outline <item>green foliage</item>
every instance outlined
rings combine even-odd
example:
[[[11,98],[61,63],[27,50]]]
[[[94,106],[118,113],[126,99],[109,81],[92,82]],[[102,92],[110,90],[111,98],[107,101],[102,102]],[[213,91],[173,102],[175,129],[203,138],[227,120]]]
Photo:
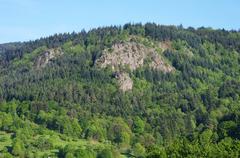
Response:
[[[133,129],[134,132],[140,134],[142,134],[144,131],[145,123],[141,118],[137,116],[134,120]]]
[[[151,84],[150,83],[143,79],[136,78],[134,81],[134,88],[136,88],[136,91],[141,92],[145,91],[151,87]]]
[[[85,138],[90,138],[95,140],[102,141],[106,140],[106,134],[107,136],[106,129],[106,122],[102,120],[98,119],[95,119],[88,123],[88,124],[84,133],[85,133]]]
[[[83,46],[79,44],[75,45],[73,45],[72,41],[68,41],[70,42],[66,42],[65,45],[64,43],[62,47],[64,52],[69,53],[75,55],[83,53],[85,50]]]
[[[109,139],[115,143],[122,145],[126,145],[130,144],[130,140],[131,140],[132,133],[128,125],[124,122],[122,118],[115,118],[117,119],[113,119],[111,125],[110,123],[110,128],[108,130]]]
[[[165,149],[160,147],[155,147],[155,146],[151,148],[150,148],[146,157],[149,158],[167,158],[167,155]]]
[[[145,149],[140,143],[136,143],[133,147],[133,151],[134,155],[136,155],[138,157],[144,157],[145,153]]]
[[[53,144],[50,143],[52,142],[48,141],[50,140],[42,136],[41,136],[38,138],[37,139],[34,145],[34,146],[39,149],[45,151],[43,150],[48,150],[52,148]]]
[[[122,27],[115,26],[93,29],[87,32],[83,31],[79,33],[65,34],[60,34],[30,42],[6,44],[1,45],[0,60],[0,152],[2,157],[84,157],[88,158],[105,157],[197,157],[239,157],[240,141],[240,134],[239,130],[240,124],[240,66],[240,36],[238,31],[215,30],[207,28],[201,28],[197,29],[158,25],[153,23],[146,24],[127,24]],[[151,69],[147,66],[152,59],[145,60],[142,67],[132,71],[124,64],[121,70],[128,72],[133,82],[133,87],[131,91],[123,92],[118,89],[118,83],[111,68],[101,69],[95,64],[104,50],[111,49],[112,44],[129,41],[140,43],[152,50],[156,50],[163,60],[174,67],[174,71],[170,73],[165,73],[159,70]],[[64,54],[49,62],[47,66],[38,70],[34,68],[35,59],[48,49],[59,49],[63,50]],[[159,49],[159,43],[169,43],[168,49]]]
[[[35,58],[43,52],[47,50],[47,47],[46,46],[42,46],[38,48],[37,48],[33,51],[30,53],[28,53],[24,54],[23,58],[20,60],[14,60],[13,62],[14,66],[22,66],[26,65],[28,66],[32,66],[35,60]]]
[[[76,157],[81,158],[95,158],[96,157],[96,153],[95,152],[90,150],[91,149],[79,149],[75,151],[75,153]]]
[[[25,149],[24,145],[22,141],[18,139],[14,139],[16,140],[13,142],[13,147],[12,152],[14,156],[23,157],[25,157]]]
[[[97,157],[98,158],[114,158],[112,151],[109,149],[105,149],[101,151]]]

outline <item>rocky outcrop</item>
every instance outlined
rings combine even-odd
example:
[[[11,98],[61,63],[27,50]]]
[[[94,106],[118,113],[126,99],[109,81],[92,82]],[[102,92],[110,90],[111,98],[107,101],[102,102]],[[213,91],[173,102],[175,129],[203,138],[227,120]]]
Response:
[[[113,70],[118,71],[120,67],[125,66],[129,66],[130,70],[134,70],[138,68],[144,66],[142,65],[147,64],[151,67],[155,69],[158,69],[164,72],[169,72],[173,70],[173,67],[166,63],[158,53],[152,48],[148,48],[141,44],[134,42],[124,42],[126,43],[122,43],[114,44],[111,49],[113,51],[109,52],[109,50],[104,50],[103,55],[97,60],[96,64],[103,68],[108,67],[106,66],[111,66]],[[146,63],[145,62],[145,61],[150,61]]]
[[[133,82],[129,76],[129,74],[124,72],[117,72],[115,75],[116,79],[118,80],[119,88],[120,90],[125,91],[131,90],[133,86]]]
[[[162,59],[158,54],[154,53],[152,53],[151,56],[151,62],[149,63],[149,67],[153,68],[154,69],[160,70],[166,73],[169,72],[173,71],[174,69],[174,68],[162,60]]]
[[[128,65],[131,70],[134,70],[144,64],[145,52],[144,54],[145,50],[144,47],[135,43],[117,43],[119,44],[114,44],[111,49],[113,51],[109,53],[109,51],[107,50],[105,50],[99,60],[97,60],[97,64],[101,66],[100,67],[104,68],[108,66],[111,66],[113,70],[117,70],[120,66],[123,66]]]
[[[129,76],[129,74],[125,72],[122,72],[122,68],[128,68],[132,71],[136,69],[145,65],[147,65],[152,68],[155,69],[162,71],[166,73],[170,72],[174,70],[174,68],[166,62],[163,59],[157,51],[153,48],[149,48],[145,46],[142,44],[134,42],[121,42],[123,43],[118,43],[113,45],[110,49],[103,50],[103,54],[95,63],[98,67],[105,68],[109,65],[115,73],[116,71],[116,79],[118,80],[119,86],[121,90],[126,91],[131,90],[133,86],[133,82]]]
[[[41,68],[45,67],[49,62],[49,60],[50,62],[52,58],[53,59],[63,54],[62,50],[60,48],[57,48],[53,49],[49,49],[45,51],[38,56],[35,62],[36,69],[37,67],[38,69]]]

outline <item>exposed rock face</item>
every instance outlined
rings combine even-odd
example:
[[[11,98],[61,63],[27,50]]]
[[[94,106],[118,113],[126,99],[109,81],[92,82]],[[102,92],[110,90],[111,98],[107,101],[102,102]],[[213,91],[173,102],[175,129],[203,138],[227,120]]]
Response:
[[[35,62],[36,67],[38,68],[42,68],[46,66],[49,62],[50,60],[57,57],[58,56],[62,55],[63,53],[61,49],[60,48],[56,48],[54,49],[50,49],[46,51],[45,51],[39,56],[37,58]]]
[[[122,91],[126,91],[131,90],[133,86],[133,82],[129,76],[129,74],[124,72],[119,72],[117,73],[116,73],[115,77],[118,79],[119,87]]]
[[[114,70],[118,68],[120,66],[128,65],[131,70],[134,70],[139,67],[143,65],[144,61],[144,59],[143,61],[145,55],[144,52],[144,47],[140,48],[140,45],[139,45],[135,43],[120,43],[118,44],[114,44],[111,49],[114,50],[110,53],[105,50],[102,56],[97,62],[102,68],[104,68],[110,65]]]
[[[129,76],[129,74],[125,72],[119,72],[121,67],[125,67],[127,66],[132,71],[146,64],[150,67],[154,69],[157,69],[166,73],[173,71],[174,69],[173,67],[164,61],[162,57],[158,54],[154,48],[149,48],[141,44],[134,42],[125,42],[121,43],[118,43],[113,45],[110,50],[104,50],[103,55],[96,61],[96,65],[102,68],[109,66],[111,67],[113,71],[115,71],[117,75],[115,76],[117,79],[121,90],[126,91],[131,90],[133,86],[133,82]]]
[[[155,68],[153,69],[158,69],[164,72],[169,72],[173,70],[173,67],[163,61],[160,55],[152,48],[148,48],[141,44],[139,44],[135,42],[125,42],[127,43],[122,43],[114,44],[111,49],[112,51],[111,53],[106,50],[104,51],[102,56],[97,60],[96,64],[103,68],[108,67],[106,66],[111,66],[113,70],[118,70],[120,66],[129,66],[130,70],[134,70],[144,65],[144,61],[149,59],[150,63],[148,63],[150,67]]]
[[[160,70],[166,73],[169,72],[173,71],[174,69],[173,67],[163,61],[159,55],[155,53],[152,53],[151,56],[151,60],[152,62],[148,65],[152,68],[155,69]]]

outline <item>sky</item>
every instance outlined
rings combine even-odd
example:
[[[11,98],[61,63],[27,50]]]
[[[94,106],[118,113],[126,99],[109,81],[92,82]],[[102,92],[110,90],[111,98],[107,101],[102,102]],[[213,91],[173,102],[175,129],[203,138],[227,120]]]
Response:
[[[139,23],[154,22],[158,24],[169,25],[178,25],[182,24],[185,28],[191,26],[197,28],[201,26],[231,30],[231,29],[238,30],[240,29],[240,0],[0,0],[0,43],[20,41],[25,41],[37,39],[41,37],[45,37],[56,33],[73,32],[73,31],[78,32],[83,29],[88,30],[99,26],[120,25],[131,22],[132,23]]]

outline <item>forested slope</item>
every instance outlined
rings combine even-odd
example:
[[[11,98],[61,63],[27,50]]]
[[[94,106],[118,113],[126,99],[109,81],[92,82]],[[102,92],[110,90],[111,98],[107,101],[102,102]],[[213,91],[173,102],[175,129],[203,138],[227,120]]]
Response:
[[[57,34],[46,38],[42,38],[34,41],[4,44],[0,44],[0,157],[84,157],[88,158],[117,157],[239,157],[240,149],[240,32],[236,31],[216,30],[209,28],[201,28],[197,29],[158,25],[153,23],[144,24],[130,24],[93,29],[87,32]]]

